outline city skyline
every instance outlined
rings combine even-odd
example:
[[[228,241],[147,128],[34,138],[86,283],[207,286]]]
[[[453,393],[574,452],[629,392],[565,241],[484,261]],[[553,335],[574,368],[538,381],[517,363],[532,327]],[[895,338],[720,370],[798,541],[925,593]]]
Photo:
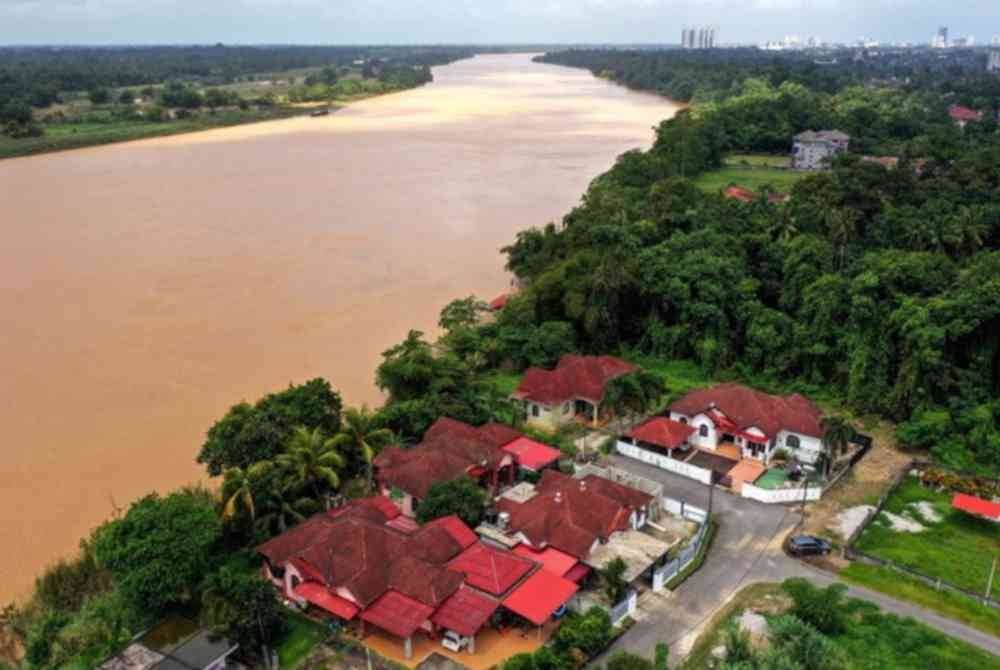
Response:
[[[961,0],[944,9],[932,0],[415,0],[403,6],[388,0],[225,0],[205,3],[183,0],[10,0],[0,5],[0,44],[286,43],[316,44],[527,43],[633,43],[678,44],[682,27],[716,27],[715,45],[765,43],[789,35],[814,36],[823,43],[853,43],[862,37],[882,43],[929,44],[940,27],[948,26],[951,36],[980,35],[976,44],[988,44],[1000,31],[1000,19],[993,0]]]

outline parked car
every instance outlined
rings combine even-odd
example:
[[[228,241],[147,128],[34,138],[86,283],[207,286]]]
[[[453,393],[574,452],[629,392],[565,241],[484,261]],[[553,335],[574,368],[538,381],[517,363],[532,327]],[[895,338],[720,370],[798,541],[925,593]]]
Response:
[[[787,542],[786,549],[792,556],[823,555],[829,553],[833,546],[827,541],[819,537],[807,535],[792,536]]]
[[[461,635],[451,630],[447,630],[442,637],[441,644],[446,648],[455,653],[459,652],[469,644],[469,638]]]

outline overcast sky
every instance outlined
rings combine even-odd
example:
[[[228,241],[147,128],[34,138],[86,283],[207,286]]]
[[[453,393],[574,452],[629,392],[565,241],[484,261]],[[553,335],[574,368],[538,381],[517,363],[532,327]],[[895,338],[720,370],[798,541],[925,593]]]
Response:
[[[677,43],[682,25],[713,24],[719,27],[719,42],[758,42],[793,34],[833,41],[852,41],[863,36],[884,41],[927,41],[940,24],[949,26],[952,36],[973,34],[981,45],[1000,33],[1000,0],[0,0],[0,44],[77,43],[286,43],[331,44],[341,43],[632,42]]]

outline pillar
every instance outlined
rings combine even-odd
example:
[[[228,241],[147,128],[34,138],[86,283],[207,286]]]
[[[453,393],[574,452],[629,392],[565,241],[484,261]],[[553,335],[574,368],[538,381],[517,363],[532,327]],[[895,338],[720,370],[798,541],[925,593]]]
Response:
[[[599,418],[599,404],[593,404],[593,426],[596,427],[598,426]]]
[[[407,660],[411,659],[412,655],[412,637],[407,637],[404,642],[404,655]]]
[[[474,634],[470,636],[469,641],[468,650],[470,654],[475,654],[475,642],[476,636]]]

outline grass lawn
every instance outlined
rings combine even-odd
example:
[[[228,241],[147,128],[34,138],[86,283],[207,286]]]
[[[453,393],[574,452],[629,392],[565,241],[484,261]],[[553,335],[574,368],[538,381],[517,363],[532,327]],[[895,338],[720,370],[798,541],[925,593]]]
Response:
[[[894,514],[917,520],[927,528],[921,532],[896,532],[882,514],[865,529],[856,545],[857,550],[903,565],[930,577],[944,580],[973,592],[982,593],[985,589],[994,557],[1000,555],[1000,527],[993,523],[976,518],[951,508],[949,494],[936,492],[922,486],[916,477],[907,477],[888,500],[884,509]],[[914,503],[929,502],[943,519],[934,523],[916,513]],[[994,584],[994,593],[1000,590],[1000,585]]]
[[[758,480],[754,482],[754,486],[764,489],[776,489],[782,486],[788,480],[788,476],[783,470],[771,468],[767,470]]]
[[[707,193],[718,193],[727,187],[734,184],[753,190],[758,191],[765,186],[769,186],[780,192],[788,192],[796,181],[808,175],[804,172],[764,167],[745,168],[731,167],[724,168],[701,174],[695,181],[695,185]]]
[[[714,382],[709,375],[694,361],[681,359],[666,359],[630,352],[622,356],[628,361],[660,377],[666,386],[665,402],[669,403],[693,390],[710,386]]]
[[[327,635],[327,630],[321,625],[299,614],[290,611],[286,613],[289,630],[284,639],[277,648],[281,669],[286,670],[291,670],[297,667]]]
[[[765,167],[786,168],[790,166],[790,157],[784,154],[780,155],[766,154],[733,154],[726,157],[723,162],[726,166],[749,167]]]
[[[989,634],[1000,637],[1000,610],[983,604],[969,597],[947,590],[938,591],[920,581],[888,568],[873,566],[855,562],[839,573],[842,578],[862,586],[882,592],[895,598],[912,602],[922,607],[935,611],[944,616],[955,619]]]

